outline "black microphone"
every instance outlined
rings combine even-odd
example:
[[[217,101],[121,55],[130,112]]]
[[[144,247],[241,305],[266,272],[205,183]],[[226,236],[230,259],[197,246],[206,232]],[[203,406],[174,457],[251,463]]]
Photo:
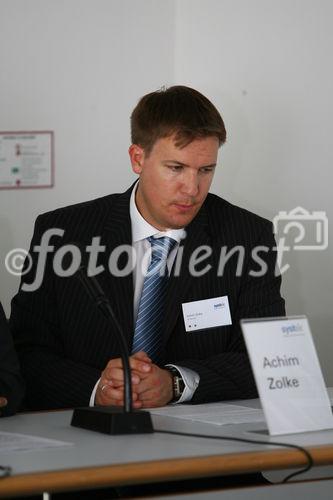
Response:
[[[129,354],[125,336],[111,305],[96,277],[87,275],[87,267],[82,259],[82,255],[84,255],[84,249],[81,245],[74,243],[75,246],[80,249],[81,257],[81,262],[76,274],[91,299],[99,309],[107,320],[115,326],[115,330],[120,350],[124,373],[124,408],[109,406],[75,408],[70,425],[109,434],[153,433],[153,428],[150,413],[146,411],[132,409],[132,395],[131,372],[129,361]]]

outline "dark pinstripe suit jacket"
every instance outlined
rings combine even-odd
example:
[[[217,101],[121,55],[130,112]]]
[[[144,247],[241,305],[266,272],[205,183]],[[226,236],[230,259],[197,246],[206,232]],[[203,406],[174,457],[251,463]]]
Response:
[[[271,223],[245,210],[236,207],[216,196],[209,194],[199,213],[187,228],[187,237],[183,242],[184,250],[180,276],[170,278],[165,308],[164,338],[165,342],[164,361],[191,368],[200,374],[200,383],[193,398],[194,403],[237,398],[257,397],[256,389],[239,325],[241,318],[285,315],[284,302],[280,295],[280,278],[274,276],[276,254],[271,250],[260,255],[267,264],[268,269],[264,277],[258,278],[249,275],[250,270],[258,270],[259,266],[250,258],[251,249],[257,245],[274,246]],[[93,388],[110,358],[119,357],[119,349],[113,329],[96,308],[81,286],[76,277],[60,278],[53,274],[50,253],[42,286],[36,292],[19,292],[12,301],[11,323],[27,387],[27,406],[31,408],[51,408],[87,405]],[[34,260],[33,268],[22,280],[28,282],[32,280],[36,269],[36,256],[32,246],[39,244],[41,236],[46,229],[53,227],[65,229],[64,237],[54,236],[51,242],[56,248],[73,241],[89,245],[93,236],[101,236],[101,243],[108,249],[97,262],[107,268],[107,259],[114,248],[122,244],[131,244],[131,228],[129,210],[130,188],[127,192],[56,210],[38,217],[30,250]],[[181,303],[228,295],[233,325],[220,327],[194,333],[185,333]],[[112,304],[123,327],[130,351],[133,337],[133,282],[131,274],[122,278],[103,272],[98,278]],[[212,255],[201,263],[202,267],[211,266],[210,271],[199,277],[192,277],[188,269],[189,256],[199,245],[210,245],[213,249]],[[246,249],[242,276],[236,276],[237,252],[228,260],[222,276],[216,276],[221,247],[226,247],[228,251],[239,245]],[[120,265],[126,265],[126,257],[123,253]]]

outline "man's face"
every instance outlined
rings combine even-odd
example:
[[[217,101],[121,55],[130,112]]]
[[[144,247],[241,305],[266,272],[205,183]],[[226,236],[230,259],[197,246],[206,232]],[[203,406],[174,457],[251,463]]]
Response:
[[[217,159],[219,145],[217,137],[210,137],[197,139],[181,149],[175,146],[173,136],[165,138],[158,139],[148,157],[140,146],[134,145],[130,146],[129,151],[133,171],[141,176],[136,195],[136,206],[145,220],[158,229],[161,230],[182,228],[188,225],[196,215],[203,203],[208,193],[213,177]]]

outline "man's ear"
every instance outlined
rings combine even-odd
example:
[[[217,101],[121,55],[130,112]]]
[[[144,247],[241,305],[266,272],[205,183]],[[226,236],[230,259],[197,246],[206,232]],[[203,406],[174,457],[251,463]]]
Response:
[[[132,170],[137,174],[141,174],[144,158],[144,150],[141,146],[134,144],[132,144],[129,148],[128,153],[129,151],[130,161],[131,159]]]

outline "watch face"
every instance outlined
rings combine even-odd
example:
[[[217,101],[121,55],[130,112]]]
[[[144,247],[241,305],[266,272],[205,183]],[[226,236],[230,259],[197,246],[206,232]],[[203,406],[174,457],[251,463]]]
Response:
[[[175,376],[174,379],[174,396],[177,398],[179,398],[182,394],[184,390],[185,386],[185,385],[182,378],[179,376]]]
[[[185,388],[185,384],[182,378],[180,376],[179,378],[179,387],[181,394],[182,394]]]
[[[173,400],[176,401],[181,397],[183,392],[185,388],[185,384],[177,369],[170,367],[169,370],[170,371],[172,375],[173,389]]]

